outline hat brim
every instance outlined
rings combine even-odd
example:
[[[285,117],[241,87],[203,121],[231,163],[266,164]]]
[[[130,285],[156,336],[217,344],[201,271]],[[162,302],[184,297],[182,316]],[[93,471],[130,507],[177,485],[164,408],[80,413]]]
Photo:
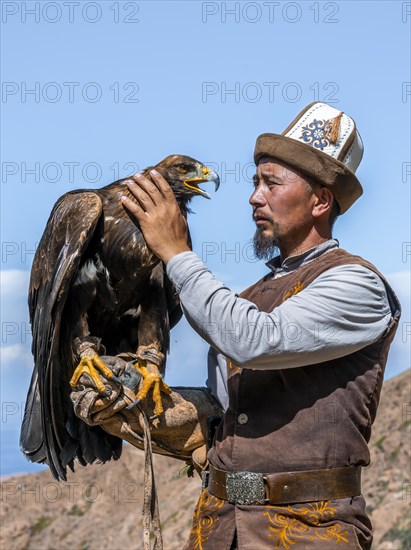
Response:
[[[363,189],[356,175],[341,162],[313,147],[279,134],[264,133],[257,138],[254,154],[254,159],[256,166],[264,156],[268,156],[297,170],[327,187],[332,191],[340,209],[341,214],[347,211],[350,207],[363,193]]]

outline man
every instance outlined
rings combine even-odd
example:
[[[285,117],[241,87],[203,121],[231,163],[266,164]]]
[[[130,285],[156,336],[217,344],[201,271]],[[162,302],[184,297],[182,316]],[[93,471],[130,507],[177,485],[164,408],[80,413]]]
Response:
[[[268,262],[270,273],[238,297],[216,279],[187,245],[186,223],[165,180],[153,171],[151,181],[137,174],[129,188],[137,201],[123,198],[124,205],[137,218],[149,246],[166,265],[168,274],[177,289],[185,315],[195,330],[211,344],[209,385],[226,410],[208,455],[210,467],[194,516],[187,549],[289,549],[371,548],[372,532],[360,486],[360,469],[369,463],[368,442],[378,403],[388,350],[398,323],[400,308],[397,298],[381,274],[368,262],[339,249],[337,240],[332,239],[332,226],[336,216],[345,213],[363,191],[354,173],[362,157],[362,142],[352,119],[331,106],[317,102],[304,109],[283,134],[263,134],[256,140],[255,159],[257,168],[250,202],[257,228],[254,243],[258,258],[270,257],[277,248],[281,254]]]

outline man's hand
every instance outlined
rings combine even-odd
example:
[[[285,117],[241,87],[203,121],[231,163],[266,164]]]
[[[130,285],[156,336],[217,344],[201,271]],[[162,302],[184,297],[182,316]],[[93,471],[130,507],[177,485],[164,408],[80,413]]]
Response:
[[[181,252],[190,250],[187,241],[187,223],[180,210],[172,190],[166,180],[156,171],[152,170],[150,174],[153,182],[140,174],[136,174],[132,178],[135,182],[127,184],[131,194],[136,198],[137,203],[125,196],[121,197],[123,204],[138,221],[147,244],[157,257],[166,263],[175,255]]]

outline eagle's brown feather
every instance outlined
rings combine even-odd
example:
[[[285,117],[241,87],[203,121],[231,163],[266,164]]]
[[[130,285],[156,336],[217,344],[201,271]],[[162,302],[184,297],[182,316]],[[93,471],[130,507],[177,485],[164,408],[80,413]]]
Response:
[[[65,479],[67,466],[73,469],[75,457],[83,464],[118,458],[121,452],[121,440],[111,436],[98,427],[89,427],[75,416],[69,396],[70,390],[69,383],[78,359],[78,351],[74,342],[92,337],[100,337],[108,355],[114,355],[126,351],[135,352],[138,346],[158,341],[162,352],[166,354],[169,347],[169,329],[182,317],[177,295],[166,275],[163,265],[148,247],[139,228],[123,207],[120,197],[128,192],[125,178],[98,190],[78,190],[67,193],[59,199],[53,209],[35,255],[31,275],[29,291],[29,306],[33,337],[32,348],[35,364],[27,400],[21,435],[21,447],[29,460],[47,463],[55,477]],[[161,173],[171,185],[183,214],[187,215],[187,204],[197,193],[182,184],[191,170],[199,175],[204,166],[193,158],[172,154],[154,167]]]

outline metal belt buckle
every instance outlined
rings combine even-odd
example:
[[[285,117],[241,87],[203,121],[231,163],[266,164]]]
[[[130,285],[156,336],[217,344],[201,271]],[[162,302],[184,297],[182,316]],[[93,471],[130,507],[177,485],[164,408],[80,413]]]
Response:
[[[248,505],[256,505],[265,503],[264,476],[262,473],[245,472],[226,472],[226,485],[227,499],[231,504]]]

